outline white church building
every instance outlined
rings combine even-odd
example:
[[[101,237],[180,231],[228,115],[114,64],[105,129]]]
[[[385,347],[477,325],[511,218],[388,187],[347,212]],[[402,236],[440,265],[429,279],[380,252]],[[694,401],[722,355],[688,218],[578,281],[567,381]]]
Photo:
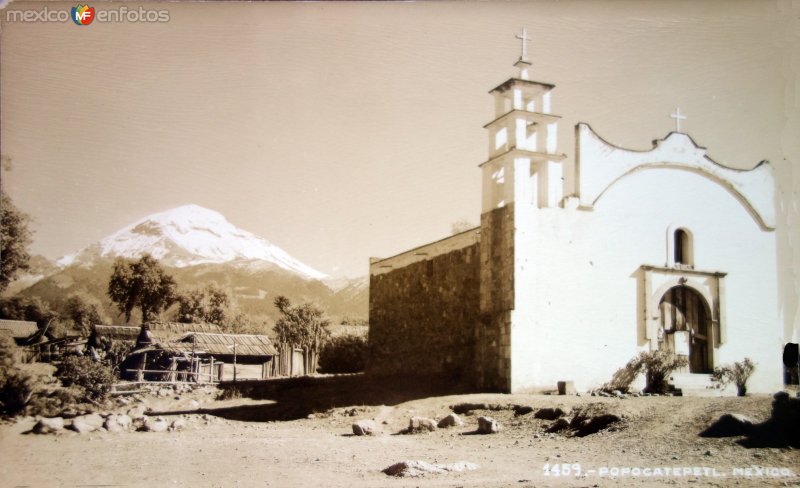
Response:
[[[676,387],[693,388],[709,387],[712,368],[749,358],[757,364],[748,386],[748,392],[772,392],[783,387],[782,340],[778,313],[775,184],[772,166],[763,161],[750,170],[737,170],[715,161],[688,134],[680,132],[680,111],[673,113],[678,127],[646,151],[623,149],[604,140],[586,123],[575,126],[575,152],[567,158],[557,140],[559,117],[550,110],[554,85],[531,80],[523,42],[523,54],[515,65],[519,73],[493,89],[494,117],[485,127],[489,136],[488,159],[482,163],[482,211],[480,227],[385,259],[370,259],[370,372],[444,373],[474,382],[476,389],[509,392],[552,390],[559,381],[572,381],[580,392],[600,386],[639,352],[665,349],[687,357],[690,366],[672,376]]]

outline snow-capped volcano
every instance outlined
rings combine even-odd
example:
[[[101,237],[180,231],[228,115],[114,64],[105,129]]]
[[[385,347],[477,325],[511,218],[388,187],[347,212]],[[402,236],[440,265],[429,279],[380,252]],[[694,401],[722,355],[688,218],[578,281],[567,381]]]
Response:
[[[63,257],[58,261],[58,265],[88,264],[99,258],[112,258],[116,257],[135,258],[148,253],[168,266],[181,267],[213,263],[230,263],[241,267],[258,268],[275,266],[309,279],[324,280],[328,276],[304,264],[265,239],[238,228],[232,224],[220,213],[197,205],[186,205],[146,217],[75,253]]]

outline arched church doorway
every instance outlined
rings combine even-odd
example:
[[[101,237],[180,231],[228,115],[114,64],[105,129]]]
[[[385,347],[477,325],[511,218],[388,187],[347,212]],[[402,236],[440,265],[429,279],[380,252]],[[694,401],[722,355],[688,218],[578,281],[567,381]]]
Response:
[[[661,327],[664,332],[663,341],[663,347],[677,354],[688,356],[690,373],[711,373],[713,367],[711,358],[712,332],[709,305],[701,294],[689,287],[681,285],[669,289],[662,298],[659,305],[660,313]]]

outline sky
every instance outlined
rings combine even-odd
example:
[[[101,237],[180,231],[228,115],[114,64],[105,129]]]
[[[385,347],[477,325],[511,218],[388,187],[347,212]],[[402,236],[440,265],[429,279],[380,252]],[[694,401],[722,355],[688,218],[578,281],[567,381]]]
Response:
[[[149,214],[193,202],[223,213],[233,224],[270,240],[310,266],[333,276],[366,276],[370,256],[385,257],[449,235],[454,221],[480,222],[480,163],[488,158],[488,138],[482,126],[494,118],[491,89],[513,75],[520,48],[515,36],[524,26],[533,40],[529,45],[533,79],[554,84],[553,111],[560,115],[559,151],[574,157],[574,124],[587,121],[606,141],[643,150],[675,128],[669,114],[678,107],[688,118],[681,127],[719,163],[745,169],[769,159],[777,172],[782,302],[790,303],[786,321],[800,327],[797,309],[800,231],[797,193],[800,188],[800,121],[800,5],[787,1],[644,1],[597,1],[373,3],[91,3],[99,11],[129,7],[168,11],[169,22],[72,23],[8,21],[8,10],[67,10],[75,4],[13,2],[4,9],[0,35],[0,132],[3,163],[2,190],[35,221],[32,251],[53,259],[75,251]]]

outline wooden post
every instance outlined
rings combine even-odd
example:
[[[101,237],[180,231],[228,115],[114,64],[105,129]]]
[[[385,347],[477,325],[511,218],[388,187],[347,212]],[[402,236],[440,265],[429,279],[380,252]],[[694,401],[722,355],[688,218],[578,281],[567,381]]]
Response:
[[[214,358],[215,357],[211,356],[210,361],[210,378],[209,380],[212,384],[214,381]]]
[[[233,358],[234,362],[233,367],[233,382],[236,383],[237,379],[237,370],[236,372],[237,365],[237,361],[236,342],[234,337],[233,351],[234,355]]]

